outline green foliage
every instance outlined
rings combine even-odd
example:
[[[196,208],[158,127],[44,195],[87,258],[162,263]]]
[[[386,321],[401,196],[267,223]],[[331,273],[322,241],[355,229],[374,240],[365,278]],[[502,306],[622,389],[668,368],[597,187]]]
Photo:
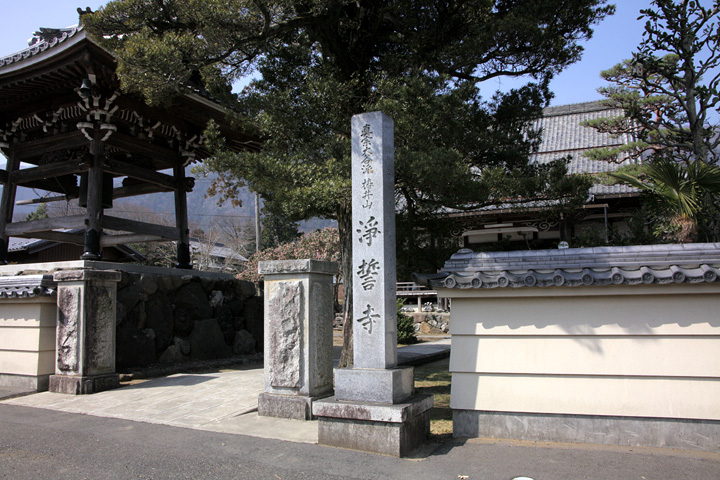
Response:
[[[652,163],[636,168],[636,173],[630,173],[626,170],[609,173],[610,176],[650,194],[664,216],[670,220],[669,225],[664,221],[665,235],[681,243],[698,240],[696,219],[708,213],[717,215],[720,198],[720,167],[699,161],[686,165],[666,156],[656,157]]]
[[[286,216],[273,214],[270,210],[264,207],[263,211],[261,237],[261,244],[263,248],[276,247],[284,243],[288,243],[297,240],[300,235],[298,228],[298,223],[291,220]]]
[[[215,189],[230,200],[237,199],[238,187],[246,185],[273,206],[274,213],[296,220],[318,217],[338,220],[342,265],[348,270],[351,265],[351,217],[350,118],[357,113],[382,110],[395,121],[397,209],[422,218],[441,207],[474,208],[517,195],[519,190],[530,192],[536,170],[528,165],[528,156],[540,139],[531,126],[551,97],[547,85],[552,76],[581,57],[580,41],[591,36],[591,26],[615,10],[604,0],[475,0],[457,3],[438,0],[311,0],[300,2],[264,0],[114,0],[95,14],[83,16],[87,30],[116,54],[122,88],[141,93],[152,102],[167,101],[172,93],[185,90],[187,84],[201,84],[234,107],[236,126],[263,140],[262,151],[233,153],[217,148],[206,168],[220,173]],[[483,100],[476,85],[500,76],[530,76],[535,81],[521,88]],[[235,98],[227,92],[232,81],[251,72],[258,78]],[[212,125],[205,136],[217,147],[223,144]],[[346,278],[346,309],[351,307],[351,278]],[[503,174],[514,175],[516,183],[503,182]]]
[[[708,114],[715,112],[720,104],[720,50],[717,43],[720,38],[720,2],[714,0],[711,7],[702,6],[700,1],[652,0],[653,8],[641,10],[641,18],[647,19],[643,40],[631,58],[600,74],[613,85],[598,90],[607,98],[606,105],[622,110],[623,115],[586,122],[585,125],[613,135],[630,135],[633,141],[623,146],[598,149],[591,152],[588,157],[608,161],[621,161],[629,158],[642,160],[643,164],[621,169],[604,177],[635,187],[648,194],[657,214],[653,232],[661,239],[681,242],[696,241],[699,237],[717,242],[718,202],[720,191],[715,164],[720,160],[720,127],[710,124]]]
[[[665,150],[671,151],[676,160],[689,164],[698,161],[715,164],[719,159],[720,131],[717,125],[710,125],[708,115],[716,111],[720,102],[720,50],[717,43],[720,38],[719,3],[714,0],[711,7],[703,7],[699,1],[652,0],[653,8],[641,10],[641,18],[647,19],[643,39],[633,57],[601,73],[602,77],[613,85],[598,89],[607,99],[605,104],[623,111],[623,115],[589,121],[584,125],[615,135],[629,134],[633,140],[626,145],[594,150],[589,156],[596,159],[615,161],[631,158],[642,158]]]
[[[228,83],[252,70],[260,76],[237,98],[238,126],[255,132],[264,139],[264,151],[231,155],[221,151],[208,164],[208,168],[223,173],[216,188],[232,200],[238,186],[248,184],[291,219],[318,217],[341,219],[350,210],[349,119],[355,112],[383,110],[396,121],[398,194],[414,208],[430,211],[442,205],[472,207],[517,194],[518,189],[534,194],[531,181],[521,180],[536,173],[527,167],[527,156],[540,137],[529,127],[549,97],[547,82],[554,74],[580,57],[578,41],[591,35],[590,26],[614,10],[602,0],[561,0],[496,2],[485,0],[448,4],[434,0],[303,2],[220,0],[119,0],[110,2],[95,15],[83,17],[87,29],[118,55],[118,73],[125,89],[138,91],[151,101],[163,101],[189,83],[200,83],[225,100]],[[479,97],[476,84],[494,77],[532,75],[538,82],[486,101]],[[512,173],[519,183],[496,182],[502,173]]]
[[[401,311],[404,304],[404,299],[397,299],[396,303],[397,307],[397,340],[398,344],[412,344],[417,343],[417,338],[415,334],[414,322],[412,318]]]
[[[44,203],[40,203],[32,213],[28,214],[24,221],[38,220],[48,218],[49,214],[48,215],[47,205]]]
[[[144,243],[131,244],[130,246],[139,252],[145,259],[143,263],[146,265],[167,268],[172,268],[177,262],[177,248],[174,242],[148,242]]]
[[[658,231],[656,227],[665,224],[659,218],[659,214],[653,205],[644,204],[627,219],[627,229],[619,232],[610,224],[606,242],[606,233],[604,224],[597,224],[592,227],[584,229],[570,239],[570,244],[574,247],[622,246],[631,245],[643,245],[667,243],[671,240],[662,232]]]

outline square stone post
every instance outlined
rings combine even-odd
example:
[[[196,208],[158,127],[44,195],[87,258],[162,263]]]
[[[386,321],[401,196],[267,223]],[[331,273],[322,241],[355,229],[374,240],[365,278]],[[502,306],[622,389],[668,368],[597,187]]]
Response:
[[[381,112],[372,112],[353,116],[351,124],[352,138],[352,230],[353,266],[348,275],[353,275],[353,319],[354,367],[335,370],[335,397],[314,403],[313,412],[319,419],[319,443],[397,456],[407,455],[426,440],[429,433],[429,410],[434,403],[431,395],[414,395],[413,367],[397,368],[395,217],[394,172],[394,128],[392,119]]]
[[[259,263],[259,273],[263,274],[265,287],[264,300],[265,354],[264,369],[265,391],[258,398],[258,415],[305,420],[312,419],[312,404],[315,400],[332,395],[332,326],[334,313],[333,288],[333,276],[339,272],[336,262],[313,260],[286,260],[282,261],[264,261]]]
[[[99,270],[82,269],[56,272],[53,277],[58,284],[57,302],[56,357],[55,375],[50,375],[49,390],[53,392],[73,394],[89,394],[114,388],[119,385],[119,376],[115,371],[116,327],[116,300],[117,284],[121,277],[120,272]]]

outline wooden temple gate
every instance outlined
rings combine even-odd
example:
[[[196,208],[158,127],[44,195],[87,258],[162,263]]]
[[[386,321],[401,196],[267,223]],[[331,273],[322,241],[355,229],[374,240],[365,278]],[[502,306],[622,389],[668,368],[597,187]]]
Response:
[[[185,166],[211,155],[203,142],[203,130],[211,119],[218,124],[229,148],[236,150],[260,148],[257,140],[229,128],[224,109],[202,89],[190,87],[167,107],[149,107],[136,95],[121,92],[113,56],[94,42],[80,26],[63,29],[40,29],[31,41],[30,48],[7,57],[0,57],[0,150],[7,158],[7,168],[0,171],[0,180],[4,185],[0,202],[0,263],[7,263],[8,237],[37,238],[80,245],[83,249],[81,259],[96,260],[102,258],[102,247],[132,242],[177,241],[177,268],[191,268],[186,194],[194,188],[194,179],[185,175]],[[105,213],[117,198],[148,194],[157,192],[173,192],[175,199],[175,227],[170,227],[116,217]],[[46,202],[78,199],[86,214],[12,223],[17,186],[50,191],[50,196],[36,201]],[[115,179],[123,177],[122,185],[115,185]],[[82,233],[69,233],[74,228]]]

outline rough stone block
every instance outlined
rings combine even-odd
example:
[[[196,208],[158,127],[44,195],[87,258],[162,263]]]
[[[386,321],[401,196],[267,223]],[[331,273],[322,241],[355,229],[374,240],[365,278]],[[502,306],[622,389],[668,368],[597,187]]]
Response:
[[[315,418],[312,411],[313,402],[319,399],[313,397],[275,394],[271,393],[261,393],[258,398],[258,415],[265,416],[302,420],[311,420]]]
[[[387,404],[395,404],[403,402],[413,394],[414,387],[413,380],[413,367],[408,367],[388,369],[366,369],[348,368],[335,370],[335,397],[339,400],[357,402],[371,402]]]
[[[271,387],[280,388],[300,388],[301,341],[304,323],[303,294],[302,281],[282,281],[276,283],[273,288],[268,288],[269,306],[271,314],[268,318],[267,332],[269,343],[269,351],[274,353],[266,361],[267,379]]]
[[[252,335],[248,331],[244,330],[240,330],[235,333],[233,344],[233,353],[237,355],[244,355],[251,354],[255,352],[255,340]]]
[[[426,441],[430,429],[429,411],[433,404],[432,395],[416,395],[403,404],[393,405],[380,405],[344,402],[339,402],[334,398],[318,401],[313,404],[313,414],[318,416],[318,428],[319,444],[351,449],[400,457],[408,455]]]
[[[91,394],[119,387],[119,375],[114,373],[113,374],[92,376],[56,375],[51,375],[49,381],[49,392],[77,395]]]
[[[200,283],[201,282],[189,282],[178,289],[171,299],[176,308],[181,307],[185,308],[193,319],[200,320],[211,318],[212,314],[212,310],[210,306],[206,295]]]
[[[192,360],[207,360],[225,357],[231,355],[232,349],[226,343],[222,332],[215,318],[206,320],[197,320],[189,338],[191,349],[190,355]]]

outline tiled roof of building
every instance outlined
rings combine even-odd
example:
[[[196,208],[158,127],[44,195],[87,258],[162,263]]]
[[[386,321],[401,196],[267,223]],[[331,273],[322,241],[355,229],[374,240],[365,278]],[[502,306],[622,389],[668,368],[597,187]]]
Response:
[[[8,251],[11,252],[22,251],[27,249],[33,244],[41,240],[16,237],[8,237]]]
[[[38,296],[51,296],[56,294],[56,282],[53,281],[52,275],[23,275],[21,276],[14,276],[0,277],[0,298],[26,298]]]
[[[60,29],[42,28],[33,34],[33,36],[29,41],[30,47],[5,57],[0,57],[0,68],[12,64],[20,62],[26,59],[37,55],[64,42],[70,38],[74,37],[78,32],[83,31],[82,26],[78,25]]]
[[[468,249],[461,249],[447,261],[439,275],[414,275],[414,281],[435,288],[500,288],[622,285],[718,282],[720,275],[720,243],[705,244],[655,245],[636,246],[499,252],[474,252]]]
[[[588,102],[547,108],[543,110],[544,116],[536,122],[535,127],[542,129],[542,143],[538,152],[531,156],[531,162],[537,162],[543,164],[569,156],[573,156],[568,166],[568,174],[594,174],[616,170],[619,165],[586,158],[583,153],[595,148],[616,146],[631,142],[629,135],[613,136],[606,133],[599,133],[595,129],[582,126],[582,122],[602,118],[622,115],[622,110],[608,108],[599,101]],[[624,185],[607,186],[603,185],[596,185],[590,190],[592,194],[625,194],[637,192],[636,190]]]
[[[37,56],[47,51],[63,45],[70,39],[77,37],[78,41],[86,38],[87,34],[82,25],[76,25],[64,28],[49,28],[41,27],[38,31],[34,32],[32,37],[28,42],[30,47],[7,56],[0,57],[0,74],[4,68],[19,63]],[[196,94],[220,106],[221,102],[206,90],[195,85],[187,85],[187,94]]]
[[[35,252],[50,248],[59,244],[59,242],[48,240],[26,238],[14,237],[9,237],[8,242],[8,252],[15,252],[26,251],[31,254]],[[141,261],[145,259],[141,253],[129,246],[120,244],[109,247],[116,249],[126,256],[136,261]],[[62,229],[59,231],[70,233],[79,233],[85,231],[81,229]]]

